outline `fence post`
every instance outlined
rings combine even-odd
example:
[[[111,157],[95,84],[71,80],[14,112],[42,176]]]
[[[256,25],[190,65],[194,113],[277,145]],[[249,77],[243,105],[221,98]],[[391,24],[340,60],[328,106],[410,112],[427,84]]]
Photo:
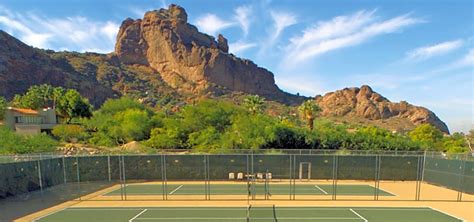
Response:
[[[41,164],[41,160],[39,160],[37,161],[38,167],[38,173],[39,183],[41,195],[43,194],[43,186],[42,179]]]
[[[67,182],[66,168],[65,163],[65,158],[66,157],[62,156],[63,173],[64,184],[68,183]]]
[[[81,194],[82,190],[81,192],[80,176],[79,161],[78,156],[76,156],[76,171],[77,183],[79,191],[79,200],[81,200]]]
[[[111,179],[111,172],[110,159],[110,155],[107,156],[108,166],[108,180],[110,183]]]

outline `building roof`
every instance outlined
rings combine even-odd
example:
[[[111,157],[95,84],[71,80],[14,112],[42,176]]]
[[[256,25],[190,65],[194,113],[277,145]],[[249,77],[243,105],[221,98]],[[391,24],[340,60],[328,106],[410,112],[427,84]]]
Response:
[[[18,108],[11,107],[7,108],[9,109],[16,112],[23,114],[36,115],[38,114],[38,111],[32,109],[28,109]]]

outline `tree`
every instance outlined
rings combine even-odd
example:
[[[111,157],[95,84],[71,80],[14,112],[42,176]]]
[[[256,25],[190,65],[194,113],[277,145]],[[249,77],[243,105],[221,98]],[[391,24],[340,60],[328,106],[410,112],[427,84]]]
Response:
[[[130,98],[124,97],[117,99],[109,99],[94,113],[93,117],[85,121],[84,122],[88,129],[93,132],[90,142],[97,145],[110,146],[114,146],[126,143],[132,141],[139,141],[147,139],[150,137],[150,132],[152,128],[162,126],[160,113],[155,113],[142,104]]]
[[[37,86],[39,85],[34,85],[29,88],[27,92],[23,95],[15,95],[13,102],[13,105],[17,107],[24,108],[34,109],[36,110],[44,107],[47,106],[47,98],[46,100],[47,95],[46,95],[49,88],[44,86],[45,85]]]
[[[433,126],[429,124],[421,124],[408,133],[408,136],[415,142],[417,142],[421,144],[424,149],[431,149],[440,148],[440,144],[439,143],[443,137],[443,133],[440,130]]]
[[[68,118],[67,122],[69,123],[72,118],[79,117],[90,117],[92,114],[91,110],[91,106],[87,99],[83,98],[76,90],[72,89],[65,90],[64,88],[60,87],[54,87],[50,85],[45,84],[39,85],[31,86],[28,90],[24,95],[15,95],[13,102],[14,106],[23,108],[38,109],[45,107],[51,107],[51,106],[55,109],[61,114]]]
[[[54,127],[52,131],[52,134],[56,137],[63,141],[68,142],[74,142],[74,140],[82,140],[86,135],[85,129],[82,126],[78,125],[62,125],[62,124]]]
[[[298,110],[299,110],[301,118],[307,122],[307,125],[310,130],[313,130],[314,124],[314,120],[321,110],[321,108],[316,104],[314,100],[307,100],[299,106]]]
[[[69,89],[59,101],[58,108],[59,113],[63,115],[67,118],[68,118],[67,123],[71,123],[70,122],[73,118],[80,117],[84,117],[88,118],[92,116],[92,107],[88,101],[88,100],[82,97],[76,90],[70,89]]]
[[[7,109],[7,104],[6,100],[2,97],[0,97],[0,120],[3,120],[5,112],[6,107]]]
[[[451,136],[443,137],[442,142],[444,149],[443,151],[450,153],[460,153],[464,152],[469,151],[469,146],[468,141],[466,141],[465,135],[462,133],[455,132],[457,133],[453,133]]]
[[[102,105],[98,111],[99,112],[103,114],[115,114],[119,112],[125,111],[125,110],[129,109],[148,110],[146,111],[151,112],[144,105],[133,99],[128,97],[122,97],[118,99],[109,99]]]
[[[66,90],[64,88],[60,87],[56,87],[52,90],[51,97],[51,98],[53,102],[53,109],[57,109],[56,108],[58,102],[62,97],[65,93]]]
[[[244,102],[245,106],[250,113],[252,113],[252,115],[263,112],[265,102],[264,98],[261,97],[257,95],[248,95],[244,100]]]
[[[466,138],[468,141],[468,147],[472,150],[470,151],[474,151],[474,129],[472,129],[468,132],[470,133],[466,136]]]

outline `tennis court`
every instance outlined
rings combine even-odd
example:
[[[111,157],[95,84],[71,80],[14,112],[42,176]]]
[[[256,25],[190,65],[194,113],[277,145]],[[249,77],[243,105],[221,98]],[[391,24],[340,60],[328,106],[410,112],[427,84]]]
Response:
[[[111,196],[122,195],[123,191],[128,195],[162,195],[164,191],[169,195],[202,195],[206,192],[206,188],[204,184],[168,184],[164,186],[161,184],[130,184],[125,187],[117,189],[105,194],[105,196]],[[252,192],[259,194],[263,194],[266,192],[272,195],[288,195],[291,188],[289,184],[262,184],[249,185],[245,183],[240,184],[210,184],[210,193],[216,195],[246,195]],[[378,190],[380,196],[394,196],[394,194],[388,192],[369,185],[363,184],[355,185],[337,185],[336,192],[340,195],[352,195],[367,196],[374,195],[375,190]],[[330,195],[334,194],[334,186],[331,184],[295,184],[295,194],[304,195]]]
[[[415,222],[446,222],[463,221],[432,208],[406,208],[344,207],[286,207],[264,206],[251,206],[249,207],[173,207],[151,208],[68,208],[35,220],[39,222],[58,222],[62,221],[75,222],[81,222],[85,221],[92,222],[111,222],[156,221],[160,222],[193,221],[204,222],[208,221],[217,222],[234,222],[253,221],[264,222],[277,221],[281,222],[316,221],[347,222],[389,222],[394,221]]]

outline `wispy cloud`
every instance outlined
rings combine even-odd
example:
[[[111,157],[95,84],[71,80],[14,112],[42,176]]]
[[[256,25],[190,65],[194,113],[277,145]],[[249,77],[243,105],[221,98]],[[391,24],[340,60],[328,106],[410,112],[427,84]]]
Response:
[[[474,66],[474,49],[470,49],[464,56],[455,60],[430,69],[423,72],[408,73],[404,73],[384,72],[368,74],[357,75],[351,75],[349,78],[349,82],[353,82],[357,84],[369,84],[372,86],[378,87],[390,90],[398,89],[409,84],[416,84],[439,78],[448,74],[452,77],[456,72],[456,75],[465,76],[472,74],[472,69],[469,68]]]
[[[273,21],[274,23],[274,30],[273,28],[272,33],[270,36],[270,41],[273,42],[281,35],[284,29],[297,23],[297,19],[295,15],[292,14],[287,12],[277,11],[271,11],[270,13]]]
[[[64,18],[51,18],[31,13],[13,13],[4,8],[0,12],[0,26],[9,33],[30,45],[41,48],[48,48],[58,50],[65,49],[83,52],[92,49],[98,52],[104,53],[113,51],[116,33],[118,32],[119,25],[110,21],[103,22],[90,20],[84,17],[79,16],[75,16]]]
[[[297,24],[297,17],[293,14],[289,12],[281,11],[275,11],[271,10],[270,12],[270,16],[273,24],[272,27],[267,30],[268,34],[268,37],[264,38],[264,39],[261,43],[261,48],[260,46],[259,55],[267,54],[265,53],[274,46],[281,35],[286,28],[291,26]]]
[[[383,34],[393,33],[405,27],[423,22],[422,19],[412,17],[409,13],[389,19],[380,21],[375,16],[375,10],[370,11],[359,11],[353,14],[335,17],[328,21],[323,21],[304,30],[301,35],[293,37],[290,41],[291,43],[288,48],[287,59],[292,63],[298,63],[328,52],[339,49],[360,44],[365,42],[370,39]]]
[[[161,3],[161,7],[163,8],[167,8],[168,6],[168,4],[166,0],[162,0],[160,1]]]
[[[244,36],[247,36],[249,31],[250,25],[250,21],[252,10],[253,10],[251,6],[239,6],[234,10],[235,16],[234,14],[234,18],[238,23],[242,30],[244,34]]]
[[[465,56],[459,60],[454,63],[453,65],[458,67],[473,66],[474,66],[474,48],[471,48]]]
[[[425,60],[435,56],[443,55],[455,50],[459,48],[463,45],[463,40],[456,40],[452,41],[448,41],[428,46],[417,48],[407,53],[407,55],[406,60],[411,61],[416,61]]]
[[[256,43],[252,43],[240,41],[239,41],[229,44],[229,49],[231,53],[237,54],[245,51],[249,49],[257,46],[257,44]]]
[[[213,14],[207,13],[197,19],[195,23],[200,31],[207,33],[214,36],[216,35],[218,31],[228,28],[236,24],[236,23],[219,18],[217,15]]]

